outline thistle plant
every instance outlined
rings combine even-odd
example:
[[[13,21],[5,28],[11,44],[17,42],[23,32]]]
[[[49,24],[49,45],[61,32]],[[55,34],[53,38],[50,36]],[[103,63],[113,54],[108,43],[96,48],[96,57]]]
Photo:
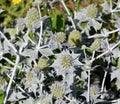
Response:
[[[13,0],[7,4],[4,0],[0,2],[0,104],[13,104],[11,103],[20,104],[75,104],[108,103],[114,103],[119,104],[120,99],[119,95],[120,87],[120,69],[120,29],[119,22],[120,0],[113,1],[111,0],[105,1],[98,3],[94,0],[90,2],[84,7],[80,6],[80,8],[77,7],[83,2],[79,0],[70,1],[62,0],[34,0],[33,2],[29,0],[22,1],[20,0]]]
[[[95,5],[93,4],[90,5],[82,9],[81,12],[77,12],[75,16],[75,19],[77,19],[81,21],[81,22],[90,21],[93,19],[96,19],[97,13],[97,9]]]

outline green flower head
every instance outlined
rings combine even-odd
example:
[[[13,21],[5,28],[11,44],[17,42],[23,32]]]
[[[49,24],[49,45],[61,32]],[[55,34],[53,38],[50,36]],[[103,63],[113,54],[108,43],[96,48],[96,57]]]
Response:
[[[38,11],[36,8],[32,8],[28,10],[30,11],[27,12],[26,21],[26,26],[30,29],[32,29],[35,22],[38,21],[39,17],[40,19]]]
[[[36,65],[35,71],[38,72],[44,69],[45,68],[47,68],[50,64],[50,62],[48,58],[44,56],[43,56],[39,58],[37,66]]]
[[[55,41],[58,43],[63,43],[65,41],[66,37],[64,33],[62,32],[58,32],[55,36]]]
[[[15,28],[9,28],[8,31],[11,37],[13,34],[13,37],[16,33],[17,32]]]
[[[52,64],[51,66],[54,67],[55,71],[56,71],[57,75],[59,75],[67,73],[71,73],[75,70],[75,66],[81,65],[81,64],[78,59],[79,55],[80,54],[76,54],[73,52],[70,53],[69,50],[63,50],[61,53],[57,54],[56,55],[56,59]]]
[[[71,31],[73,32],[70,32],[68,39],[68,44],[71,46],[79,46],[80,44],[81,39],[81,35],[79,31],[75,30]]]
[[[61,66],[66,69],[68,69],[72,66],[73,60],[72,56],[71,56],[68,54],[63,54],[61,57],[60,62]]]
[[[97,9],[95,5],[93,3],[91,6],[90,4],[87,8],[86,16],[88,19],[92,19],[96,17],[97,11]]]
[[[53,95],[56,99],[60,99],[59,98],[63,97],[65,89],[64,91],[62,84],[58,83],[56,83],[51,86],[51,91]]]

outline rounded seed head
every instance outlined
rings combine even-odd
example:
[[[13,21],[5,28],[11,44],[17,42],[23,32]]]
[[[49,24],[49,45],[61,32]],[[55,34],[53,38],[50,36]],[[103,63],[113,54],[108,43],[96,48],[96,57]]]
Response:
[[[26,26],[30,29],[34,28],[33,27],[33,25],[39,18],[39,14],[37,9],[36,8],[32,8],[28,10],[30,11],[27,12],[26,21]]]
[[[73,60],[72,56],[66,54],[65,56],[65,54],[61,56],[60,63],[63,68],[67,69],[71,67],[73,62]]]
[[[60,32],[56,34],[55,37],[55,41],[58,43],[63,43],[65,41],[66,37],[64,33],[62,32]]]
[[[86,15],[88,19],[92,19],[96,17],[97,9],[95,5],[90,5],[87,7],[87,11]]]
[[[64,93],[64,89],[63,89],[61,84],[57,84],[57,83],[51,86],[51,91],[55,98],[58,99],[62,97]]]
[[[9,28],[8,31],[10,35],[10,36],[14,36],[16,33],[17,32],[15,28]]]
[[[79,46],[80,45],[81,37],[80,32],[76,30],[73,30],[69,35],[68,40],[68,44],[71,46]]]
[[[39,58],[37,67],[38,67],[39,70],[42,70],[50,65],[49,63],[49,59],[47,57],[43,56]]]

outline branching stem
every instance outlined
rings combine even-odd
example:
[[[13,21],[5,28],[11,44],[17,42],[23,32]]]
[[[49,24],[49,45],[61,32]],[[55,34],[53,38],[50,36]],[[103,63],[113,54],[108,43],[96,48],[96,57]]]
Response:
[[[23,93],[32,98],[31,95],[30,95],[23,89],[17,84],[16,83],[13,79],[12,82],[16,84],[17,88],[23,92]],[[7,76],[10,78],[10,76],[8,74]]]
[[[16,53],[17,53],[17,49],[12,45],[14,44],[11,44],[4,34],[0,31],[1,36],[2,36],[9,45],[14,51]]]
[[[117,47],[120,43],[120,41],[117,42],[119,43],[116,43],[113,47],[109,48],[111,49],[109,50],[108,50],[101,54],[97,56],[97,57],[92,59],[92,60],[89,61],[92,62],[101,57],[105,55],[110,52],[110,50],[112,51],[113,49]]]
[[[13,70],[12,75],[11,75],[9,83],[6,91],[6,95],[4,100],[4,104],[6,104],[6,103],[8,96],[12,83],[16,70],[18,64],[20,59],[20,58],[17,54],[16,59],[16,60]]]
[[[43,29],[43,21],[40,21],[40,28],[39,39],[36,49],[38,50],[41,44],[42,37]],[[42,16],[41,15],[40,6],[39,5],[37,7],[39,12],[40,20]]]
[[[74,29],[76,29],[76,28],[75,24],[73,20],[67,7],[63,0],[60,0],[65,9],[70,20]]]
[[[2,58],[12,65],[14,66],[16,64],[12,62],[12,61],[5,57],[2,57]],[[19,66],[17,66],[17,68],[22,68]]]
[[[88,36],[89,39],[94,38],[102,38],[107,37],[103,34],[94,34],[96,35]],[[117,30],[110,31],[106,34],[108,35],[116,32],[119,32],[120,30],[120,29],[115,29]]]

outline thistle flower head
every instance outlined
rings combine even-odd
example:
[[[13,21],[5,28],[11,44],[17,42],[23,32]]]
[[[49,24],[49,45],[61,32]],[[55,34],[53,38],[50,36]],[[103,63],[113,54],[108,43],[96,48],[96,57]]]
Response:
[[[7,29],[7,30],[10,35],[10,36],[14,36],[16,33],[16,29],[14,28],[11,28]]]
[[[80,31],[74,30],[69,34],[68,40],[68,44],[71,46],[79,46],[80,44],[81,38],[81,34],[78,32]]]
[[[12,3],[15,4],[19,4],[22,0],[12,0]]]
[[[75,66],[81,65],[81,64],[78,59],[79,54],[75,54],[74,52],[71,53],[67,50],[63,50],[61,53],[57,54],[56,55],[56,60],[54,62],[51,66],[55,68],[57,75],[61,75],[62,74],[63,75],[67,73],[71,73],[75,71]]]
[[[32,8],[28,10],[30,11],[27,12],[26,21],[26,26],[30,29],[32,29],[35,22],[38,21],[39,17],[39,14],[37,9],[36,8]]]
[[[16,27],[18,30],[19,31],[23,31],[23,30],[25,26],[25,19],[23,18],[19,18],[17,19],[17,23]]]
[[[35,71],[38,72],[42,70],[50,65],[49,59],[47,57],[43,56],[41,57],[40,57],[38,61],[38,65],[36,66]]]
[[[90,4],[87,8],[86,16],[88,19],[92,19],[96,17],[97,9],[95,5],[93,3],[91,6]]]
[[[65,54],[61,56],[60,63],[63,68],[68,69],[72,66],[73,60],[72,56],[69,55],[69,54]]]
[[[61,83],[56,83],[51,86],[51,91],[53,95],[56,99],[58,99],[62,97],[63,97],[65,89],[64,91],[64,89]]]
[[[55,36],[55,41],[58,43],[63,43],[65,41],[66,37],[64,33],[62,32],[58,32]]]

